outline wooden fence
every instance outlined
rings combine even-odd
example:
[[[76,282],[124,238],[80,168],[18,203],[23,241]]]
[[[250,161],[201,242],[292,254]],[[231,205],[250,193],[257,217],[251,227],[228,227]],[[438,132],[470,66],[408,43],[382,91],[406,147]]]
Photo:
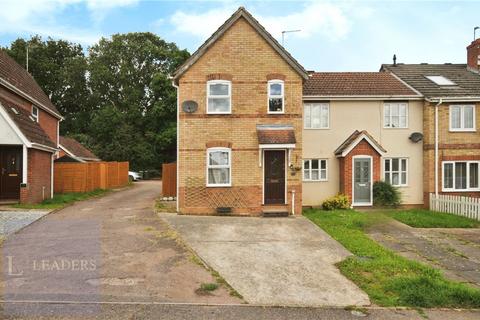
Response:
[[[129,180],[128,174],[129,166],[129,162],[97,162],[75,163],[63,163],[59,162],[54,164],[54,193],[82,192],[92,191],[96,189],[106,189],[122,187],[128,184]]]
[[[434,193],[430,193],[430,210],[441,212],[449,213],[473,219],[480,220],[480,198],[467,197],[463,196],[447,195],[440,195],[436,196]]]
[[[177,181],[177,167],[176,163],[164,163],[166,164],[162,164],[162,195],[165,197],[176,197]]]

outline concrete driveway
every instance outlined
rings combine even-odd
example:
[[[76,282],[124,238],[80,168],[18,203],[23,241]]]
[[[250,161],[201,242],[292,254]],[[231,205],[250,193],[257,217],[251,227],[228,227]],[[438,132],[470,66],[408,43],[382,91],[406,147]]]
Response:
[[[289,218],[204,217],[161,214],[161,216],[177,230],[185,240],[204,261],[220,273],[244,298],[248,303],[265,305],[312,306],[334,306],[369,305],[368,296],[355,285],[341,274],[334,264],[345,259],[351,254],[330,236],[303,217]]]

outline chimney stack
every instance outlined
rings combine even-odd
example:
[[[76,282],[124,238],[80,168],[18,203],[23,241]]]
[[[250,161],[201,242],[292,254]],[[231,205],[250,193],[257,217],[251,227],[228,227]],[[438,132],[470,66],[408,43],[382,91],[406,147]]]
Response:
[[[480,38],[479,38],[475,40],[467,47],[467,62],[468,68],[477,72],[479,72],[480,70]]]

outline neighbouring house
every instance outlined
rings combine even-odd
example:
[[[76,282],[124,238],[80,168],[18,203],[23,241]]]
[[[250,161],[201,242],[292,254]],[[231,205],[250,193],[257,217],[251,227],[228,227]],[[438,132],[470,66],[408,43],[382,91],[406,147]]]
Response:
[[[59,136],[59,150],[56,156],[55,162],[92,162],[101,161],[93,152],[74,139],[69,137]]]
[[[480,120],[477,114],[480,103],[480,39],[476,39],[467,48],[467,64],[453,64],[449,63],[441,64],[406,64],[396,63],[388,65],[382,65],[381,71],[392,73],[420,93],[424,98],[423,106],[424,148],[423,158],[424,162],[424,199],[428,199],[429,193],[441,193],[480,197],[480,135],[479,130]]]
[[[308,206],[318,206],[327,198],[340,193],[348,195],[354,206],[372,206],[372,191],[373,181],[386,180],[401,190],[404,204],[418,205],[423,203],[423,156],[423,143],[413,138],[423,133],[423,97],[392,75],[384,72],[311,72],[303,88],[304,117],[303,136],[303,205]]]
[[[0,201],[12,201],[24,203],[36,203],[53,196],[53,165],[54,155],[58,149],[58,141],[59,123],[62,117],[58,111],[30,74],[3,51],[0,50],[0,184]]]
[[[302,85],[308,78],[308,72],[241,6],[176,72],[173,79],[178,95],[178,209],[180,213],[201,214],[228,213],[254,215],[265,213],[282,214],[290,212],[301,213],[302,203]]]

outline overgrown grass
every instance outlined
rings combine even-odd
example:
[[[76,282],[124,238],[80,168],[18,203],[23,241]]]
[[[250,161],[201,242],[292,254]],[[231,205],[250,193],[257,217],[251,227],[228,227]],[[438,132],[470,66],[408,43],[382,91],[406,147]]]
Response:
[[[420,228],[476,228],[480,227],[480,221],[469,219],[464,217],[446,213],[435,212],[423,209],[413,209],[411,210],[393,210],[384,213],[399,221],[410,226]]]
[[[57,209],[62,208],[69,204],[79,201],[86,200],[95,197],[103,195],[109,192],[109,190],[97,189],[92,191],[83,193],[73,193],[55,194],[53,198],[44,200],[44,201],[38,204],[17,204],[13,206],[17,208],[32,209]]]
[[[305,215],[343,245],[355,255],[339,263],[338,266],[343,274],[354,282],[368,294],[373,302],[381,306],[394,306],[425,307],[476,308],[480,307],[480,291],[463,284],[453,282],[445,279],[439,271],[423,264],[404,258],[378,244],[366,235],[365,230],[370,226],[389,218],[381,213],[363,213],[352,210],[332,211],[324,211],[312,209],[305,211]]]

